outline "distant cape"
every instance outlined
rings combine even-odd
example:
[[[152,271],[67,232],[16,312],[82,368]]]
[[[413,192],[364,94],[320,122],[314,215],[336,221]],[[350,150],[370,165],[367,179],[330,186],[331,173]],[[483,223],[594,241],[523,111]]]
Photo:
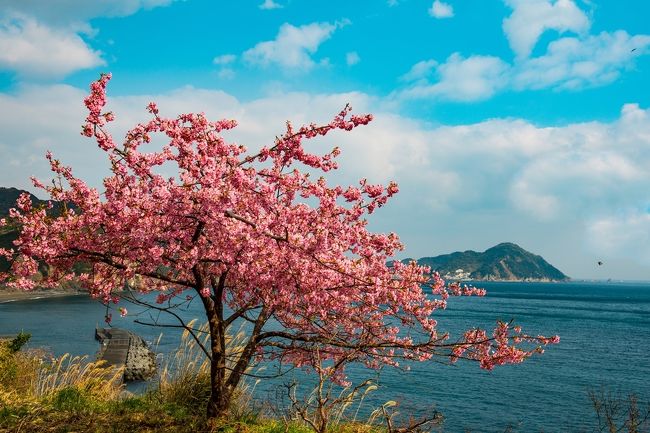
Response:
[[[431,257],[424,257],[417,260],[417,264],[430,267],[432,271],[437,271],[445,280],[504,281],[568,281],[570,278],[540,256],[529,252],[514,243],[501,243],[483,252],[470,251],[458,252]],[[413,259],[406,259],[401,262],[408,262]]]

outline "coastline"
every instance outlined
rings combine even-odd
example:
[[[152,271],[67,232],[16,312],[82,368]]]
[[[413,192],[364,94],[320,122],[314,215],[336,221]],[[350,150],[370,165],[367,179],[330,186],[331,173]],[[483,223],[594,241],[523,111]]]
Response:
[[[46,298],[51,298],[71,296],[87,295],[87,292],[74,290],[48,289],[37,289],[29,291],[15,290],[9,290],[2,288],[0,291],[0,304],[14,302],[36,300]]]

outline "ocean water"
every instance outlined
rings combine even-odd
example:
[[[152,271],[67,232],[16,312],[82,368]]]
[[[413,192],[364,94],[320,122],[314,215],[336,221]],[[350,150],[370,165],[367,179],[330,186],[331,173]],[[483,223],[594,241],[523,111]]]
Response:
[[[423,416],[435,409],[444,414],[444,432],[503,432],[509,427],[521,432],[590,432],[598,424],[588,397],[589,390],[605,390],[624,396],[634,392],[641,401],[650,401],[650,283],[481,283],[489,291],[486,298],[452,298],[447,310],[435,315],[441,330],[449,331],[454,336],[470,326],[492,327],[496,320],[513,320],[529,334],[561,335],[561,344],[549,346],[543,355],[534,357],[519,365],[498,367],[491,372],[480,370],[475,363],[460,362],[451,366],[437,363],[414,363],[409,372],[386,368],[379,375],[380,388],[367,396],[359,416],[360,421],[373,409],[389,400],[398,401],[401,415]],[[49,348],[54,354],[93,355],[99,346],[93,339],[95,325],[102,326],[105,308],[96,302],[84,297],[70,297],[13,302],[0,304],[0,335],[14,333],[23,330],[33,335],[30,345]],[[147,340],[154,341],[163,333],[157,350],[164,355],[177,346],[179,332],[134,324],[134,317],[121,318],[114,313],[114,325],[135,330]],[[290,375],[276,380],[262,382],[255,387],[258,399],[274,399],[276,389],[293,379]],[[354,368],[349,373],[353,382],[374,377],[374,373],[362,368]],[[162,319],[141,311],[138,320],[153,321]],[[200,312],[197,305],[182,313],[188,317]],[[293,378],[304,381],[304,375],[295,372]]]

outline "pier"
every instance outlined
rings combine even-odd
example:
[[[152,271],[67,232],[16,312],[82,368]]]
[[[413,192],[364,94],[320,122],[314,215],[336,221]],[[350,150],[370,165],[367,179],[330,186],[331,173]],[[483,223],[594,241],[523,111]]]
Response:
[[[112,365],[120,367],[126,365],[131,341],[131,333],[125,330],[116,328],[97,328],[95,332],[95,337],[102,345],[98,358],[98,360],[104,360],[110,365]]]
[[[155,360],[155,355],[149,348],[142,338],[131,332],[123,329],[115,328],[96,328],[95,333],[95,338],[102,344],[96,359],[105,361],[110,365],[118,367],[124,367],[124,381],[145,380],[153,376],[156,372],[157,368]]]

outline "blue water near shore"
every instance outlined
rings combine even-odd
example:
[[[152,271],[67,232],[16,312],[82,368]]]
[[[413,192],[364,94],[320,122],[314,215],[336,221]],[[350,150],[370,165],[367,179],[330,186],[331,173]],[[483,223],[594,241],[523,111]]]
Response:
[[[641,401],[650,401],[650,283],[572,283],[481,283],[489,292],[486,298],[452,298],[448,309],[436,316],[441,330],[448,330],[454,335],[471,326],[493,326],[496,320],[515,321],[529,334],[561,335],[561,343],[520,365],[500,367],[489,373],[470,363],[459,363],[452,366],[429,363],[414,364],[408,373],[387,368],[380,373],[380,389],[372,393],[366,401],[366,408],[376,407],[389,400],[399,401],[401,413],[420,415],[428,413],[433,405],[445,415],[444,432],[503,432],[509,425],[522,432],[592,431],[597,422],[588,397],[588,390],[606,389],[624,396],[635,392]],[[55,354],[94,354],[98,347],[93,338],[94,326],[103,324],[104,307],[86,297],[72,296],[0,304],[0,335],[24,331],[32,333],[31,346],[46,346]],[[113,325],[135,330],[147,340],[156,340],[162,330],[134,324],[133,317],[121,319],[117,316]],[[157,350],[164,354],[172,350],[178,344],[178,332],[164,330]],[[273,396],[273,387],[291,380],[286,377],[256,388],[260,398]],[[350,376],[354,381],[372,377],[372,372],[356,368]],[[200,310],[195,306],[184,314],[190,315]],[[149,317],[141,315],[141,321]]]

